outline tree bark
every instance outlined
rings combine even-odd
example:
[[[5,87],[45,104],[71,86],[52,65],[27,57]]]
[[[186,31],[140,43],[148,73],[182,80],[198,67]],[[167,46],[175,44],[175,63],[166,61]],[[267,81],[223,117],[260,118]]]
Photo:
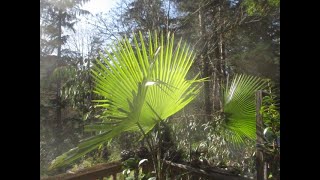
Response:
[[[203,72],[202,73],[203,78],[209,77],[210,80],[212,74],[210,70],[211,70],[210,60],[208,56],[208,49],[207,34],[204,21],[204,11],[202,5],[202,3],[199,3],[199,18],[200,36],[204,45],[200,56],[202,67]],[[212,118],[212,110],[211,85],[211,81],[209,80],[204,82],[204,98],[205,104],[206,120],[207,122],[211,120]]]
[[[222,98],[221,87],[225,81],[226,76],[225,73],[225,50],[224,35],[223,31],[224,23],[222,12],[223,5],[220,5],[216,8],[218,9],[217,16],[217,28],[216,32],[214,36],[214,42],[217,42],[217,46],[214,47],[215,57],[215,61],[214,66],[215,64],[215,69],[214,73],[215,73],[213,98],[214,96],[213,104],[213,108],[215,112],[218,111],[222,111],[223,109]]]
[[[262,104],[262,91],[260,90],[256,92],[256,137],[257,135],[256,143],[257,145],[261,145],[263,142],[263,120],[260,111]],[[265,172],[265,168],[264,157],[263,151],[259,148],[257,148],[256,153],[256,164],[257,176],[257,180],[266,180],[267,178],[267,172]]]
[[[61,81],[60,77],[57,77],[57,81],[56,98],[56,114],[57,132],[57,138],[59,142],[61,139],[61,134],[63,125],[62,124],[61,101],[60,88],[61,90]],[[59,68],[62,60],[61,57],[62,36],[62,10],[59,10],[58,18],[58,43],[57,58],[56,68]]]

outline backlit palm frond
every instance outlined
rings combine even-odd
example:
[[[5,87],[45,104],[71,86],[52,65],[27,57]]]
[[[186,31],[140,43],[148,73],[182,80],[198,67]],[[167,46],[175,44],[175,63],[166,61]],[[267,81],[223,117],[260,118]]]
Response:
[[[88,131],[96,131],[104,133],[81,142],[77,148],[58,157],[51,167],[52,168],[67,164],[96,148],[101,144],[126,131],[139,131],[141,127],[143,131],[147,133],[160,121],[165,119],[174,114],[183,108],[194,99],[200,90],[200,86],[204,79],[197,79],[198,75],[189,81],[185,78],[193,62],[195,55],[185,43],[180,40],[175,47],[174,40],[174,35],[169,34],[165,38],[162,33],[159,38],[156,32],[154,34],[148,33],[148,41],[145,41],[140,32],[138,37],[134,34],[132,43],[126,38],[114,44],[106,56],[102,55],[102,61],[97,60],[91,72],[95,82],[95,88],[94,92],[103,98],[96,100],[97,106],[105,109],[101,115],[103,123],[88,126],[84,129]]]
[[[227,86],[224,92],[224,107],[225,119],[224,124],[225,130],[225,139],[229,142],[237,144],[245,142],[245,139],[249,139],[254,140],[256,137],[256,108],[255,95],[256,91],[266,88],[267,82],[262,79],[261,78],[247,75],[236,75],[231,82],[230,86]]]

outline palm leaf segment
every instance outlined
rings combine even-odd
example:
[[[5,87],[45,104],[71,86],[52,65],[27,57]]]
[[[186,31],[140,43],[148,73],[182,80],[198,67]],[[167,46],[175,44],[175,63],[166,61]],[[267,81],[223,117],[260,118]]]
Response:
[[[231,86],[227,85],[226,89],[223,91],[225,120],[224,122],[225,138],[226,140],[235,144],[239,144],[245,142],[245,139],[249,139],[254,140],[256,137],[256,112],[255,91],[264,89],[267,85],[267,82],[258,77],[247,75],[236,74],[230,85]]]
[[[85,131],[98,131],[102,133],[80,143],[77,148],[73,149],[57,158],[52,164],[51,168],[65,165],[80,157],[96,148],[101,144],[126,131],[139,131],[139,127],[146,133],[150,131],[158,122],[165,119],[179,111],[194,99],[200,90],[200,86],[204,79],[197,79],[198,75],[191,80],[186,80],[186,76],[193,62],[195,55],[185,43],[182,46],[181,39],[174,50],[174,35],[168,34],[165,44],[163,34],[158,39],[156,31],[154,34],[148,33],[148,47],[140,31],[139,33],[139,40],[134,34],[133,39],[133,46],[127,38],[126,38],[114,44],[110,52],[106,52],[107,56],[102,58],[102,62],[97,60],[92,70],[92,74],[95,81],[95,93],[103,97],[99,100],[96,100],[97,106],[105,109],[101,116],[103,122],[99,124],[89,125],[85,127]]]

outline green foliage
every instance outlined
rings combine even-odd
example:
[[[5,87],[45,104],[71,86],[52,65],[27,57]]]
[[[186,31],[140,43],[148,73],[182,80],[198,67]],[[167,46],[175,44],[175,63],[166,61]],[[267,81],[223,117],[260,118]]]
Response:
[[[266,127],[271,129],[271,131],[279,137],[280,135],[280,117],[279,106],[280,106],[278,98],[275,93],[274,85],[271,85],[269,88],[269,94],[263,97],[263,105],[260,110],[263,116],[263,120]]]
[[[154,30],[162,29],[165,25],[166,27],[166,19],[168,18],[172,18],[166,16],[166,12],[164,6],[165,2],[161,0],[157,0],[149,1],[147,5],[145,0],[135,0],[134,1],[128,2],[128,5],[123,14],[123,20],[126,25],[126,27],[131,27],[134,23],[134,29],[133,27],[131,31],[139,32],[137,31],[145,32],[149,29],[156,29]]]
[[[257,77],[246,75],[236,75],[233,79],[229,86],[228,83],[223,94],[224,99],[224,122],[223,126],[225,127],[225,137],[228,141],[238,143],[245,143],[244,139],[247,138],[254,140],[256,136],[256,113],[255,92],[266,88],[267,82]]]
[[[280,59],[274,53],[271,47],[271,44],[265,43],[258,43],[252,49],[246,50],[247,51],[237,53],[230,57],[230,65],[235,69],[234,71],[238,73],[243,73],[261,77],[272,79],[276,81],[279,77],[279,69]],[[248,41],[251,39],[247,39]]]
[[[123,169],[124,169],[122,173],[125,177],[126,180],[133,180],[137,179],[142,180],[148,180],[152,178],[150,172],[146,174],[142,171],[142,164],[146,163],[149,160],[145,159],[134,158],[130,158],[126,160],[122,163],[123,165]]]
[[[79,14],[88,14],[88,12],[79,8],[84,3],[88,2],[90,0],[70,0],[66,1],[56,0],[40,0],[40,43],[41,73],[40,77],[41,83],[40,91],[41,91],[40,111],[46,111],[46,113],[41,113],[40,118],[41,122],[40,127],[41,160],[40,164],[41,168],[46,168],[49,162],[60,153],[74,146],[78,142],[78,138],[82,136],[81,131],[83,131],[79,127],[79,123],[74,116],[75,111],[70,109],[65,102],[60,102],[59,92],[60,82],[65,82],[69,80],[71,76],[77,73],[77,69],[70,66],[66,66],[65,59],[58,53],[59,57],[54,56],[56,50],[61,48],[62,44],[66,43],[68,36],[62,32],[67,29],[75,32],[74,25]],[[63,114],[65,109],[68,113]],[[55,112],[60,115],[54,116]],[[46,77],[51,74],[50,78]],[[58,110],[62,110],[60,114]],[[54,67],[59,67],[53,70]]]
[[[243,4],[246,8],[247,13],[251,16],[254,15],[264,16],[268,14],[268,9],[275,7],[279,7],[280,3],[280,0],[245,0],[243,2]]]
[[[94,92],[102,98],[94,101],[98,103],[97,107],[101,107],[105,109],[101,115],[102,123],[95,127],[91,126],[90,129],[94,128],[102,133],[83,141],[77,147],[58,157],[53,162],[51,168],[62,166],[70,163],[96,148],[101,144],[126,131],[140,131],[149,132],[160,121],[164,120],[179,111],[194,99],[200,90],[200,83],[205,79],[197,79],[198,75],[189,81],[185,78],[191,66],[195,56],[193,52],[186,44],[182,44],[181,39],[174,50],[174,36],[168,34],[165,41],[162,33],[158,40],[156,31],[153,36],[150,32],[148,35],[148,47],[146,47],[145,42],[141,33],[139,33],[139,44],[135,34],[133,37],[134,44],[132,46],[127,38],[118,42],[111,48],[111,52],[106,52],[107,57],[102,56],[103,62],[97,61],[92,70],[92,74],[95,81],[95,88]]]
[[[62,27],[71,30],[75,32],[74,26],[77,21],[77,17],[80,15],[86,15],[90,14],[89,12],[80,8],[83,4],[88,2],[91,0],[70,0],[66,1],[62,0],[63,1],[53,0],[41,0],[40,3],[40,54],[44,55],[45,54],[52,54],[54,50],[55,50],[60,46],[65,43],[68,38],[68,35],[63,35],[63,32],[58,30]]]
[[[76,68],[72,66],[66,65],[67,66],[62,66],[55,68],[51,76],[50,77],[50,81],[59,81],[57,80],[63,81],[67,81],[76,75],[77,71],[77,69]]]
[[[185,114],[181,115],[181,117],[175,115],[172,123],[175,140],[179,143],[179,147],[184,149],[188,148],[187,155],[189,155],[189,151],[196,150],[202,153],[202,155],[210,164],[215,166],[219,164],[224,163],[229,166],[236,166],[242,170],[241,174],[253,176],[255,171],[254,156],[256,150],[255,141],[254,142],[256,131],[255,123],[256,119],[255,116],[256,112],[255,105],[255,91],[261,89],[266,89],[267,85],[267,81],[255,76],[237,74],[233,77],[223,90],[224,94],[224,111],[215,114],[212,121],[206,122],[204,121],[201,109],[201,104],[199,103],[189,106],[184,110]],[[189,156],[186,160],[190,160]],[[199,110],[197,109],[200,104]]]
[[[269,88],[268,90],[268,94],[263,97],[263,105],[260,111],[263,116],[264,125],[265,125],[264,135],[265,139],[265,143],[260,146],[265,154],[265,158],[267,163],[269,164],[268,167],[269,176],[273,176],[271,177],[275,179],[280,179],[280,123],[280,108],[279,98],[276,94],[277,90],[274,85],[270,82]]]
[[[127,169],[132,170],[137,169],[139,164],[139,160],[135,158],[130,158],[128,159],[123,162],[123,166]]]
[[[279,6],[280,4],[280,0],[268,0],[268,3],[272,6]]]
[[[241,7],[239,2],[230,8],[227,1],[220,1],[216,3],[212,1],[182,1],[178,0],[168,1],[172,5],[169,11],[167,2],[155,1],[147,5],[140,1],[132,1],[132,6],[118,12],[117,23],[102,24],[100,38],[109,39],[110,34],[117,36],[127,32],[140,30],[145,33],[149,27],[155,27],[166,28],[167,22],[170,29],[176,30],[175,37],[185,36],[199,50],[200,54],[196,64],[189,69],[188,77],[203,70],[201,57],[211,56],[210,65],[216,66],[214,59],[215,36],[223,35],[223,45],[227,53],[225,59],[227,70],[230,74],[237,73],[248,74],[277,81],[279,74],[279,56],[273,55],[279,51],[280,39],[279,0],[248,0],[240,1],[245,8]],[[90,134],[95,133],[101,135],[87,141],[82,141],[74,153],[62,160],[73,161],[76,154],[90,152],[90,145],[98,147],[99,142],[112,140],[112,147],[110,161],[120,159],[119,154],[122,149],[134,149],[138,144],[136,140],[126,142],[127,138],[133,139],[131,133],[138,135],[138,123],[132,123],[137,120],[145,132],[149,131],[147,127],[152,127],[153,122],[143,123],[144,116],[139,115],[135,116],[135,120],[126,119],[132,111],[139,111],[139,105],[142,113],[153,114],[157,122],[167,113],[158,114],[162,107],[149,107],[148,103],[154,105],[155,104],[149,93],[154,92],[168,98],[176,88],[170,86],[168,82],[158,79],[148,80],[144,73],[142,79],[139,74],[148,71],[143,60],[136,63],[141,72],[126,76],[128,70],[133,71],[138,68],[130,65],[140,57],[136,48],[140,47],[141,57],[145,57],[141,49],[142,44],[137,37],[137,43],[129,36],[128,40],[133,42],[133,46],[118,41],[111,51],[104,57],[106,60],[91,62],[95,66],[96,78],[105,83],[96,91],[100,91],[96,98],[100,112],[105,111],[98,116],[103,120],[100,124],[90,124],[84,128]],[[173,132],[181,148],[185,149],[188,147],[194,150],[204,143],[209,152],[205,156],[213,165],[223,161],[228,165],[237,164],[243,168],[254,169],[253,155],[256,147],[252,141],[253,123],[229,123],[235,119],[228,119],[233,113],[215,113],[214,122],[206,122],[202,95],[185,108],[187,118],[178,116],[182,113],[177,113],[171,118],[167,118],[170,123],[175,123]],[[87,94],[92,89],[89,85],[88,71],[84,72],[77,68],[74,75],[61,74],[62,82],[61,94],[63,103],[68,115],[76,116],[79,121],[88,119],[90,121],[95,120],[96,109],[91,108]],[[41,0],[42,17],[40,22],[47,27],[41,27],[41,52],[45,54],[51,54],[53,49],[57,49],[59,42],[57,31],[57,18],[58,11],[51,9],[53,16],[48,16],[48,6],[46,0]],[[264,97],[264,105],[261,110],[264,117],[266,128],[267,149],[279,133],[280,121],[278,105],[267,104],[269,97]],[[56,137],[46,132],[46,136],[41,138],[41,161],[46,162],[59,154],[58,150],[62,151],[75,146],[75,142],[60,146],[47,143]],[[71,8],[72,3],[67,4],[67,8],[63,7],[65,17],[70,20],[63,19],[64,28],[72,29],[76,20]],[[48,111],[49,101],[41,98],[41,118],[41,122],[54,118]],[[127,131],[137,131],[135,132],[126,132],[116,137],[117,132],[108,131],[118,126],[128,127]],[[247,142],[242,149],[233,150],[228,141]],[[151,51],[146,41],[146,52],[150,65],[153,61],[151,54],[156,54],[157,48]],[[71,137],[73,126],[69,126],[65,123],[63,127]],[[233,136],[234,132],[242,138],[235,136],[236,140],[232,141],[222,135]],[[87,159],[92,165],[96,162],[88,158],[82,163],[88,165]],[[127,64],[118,62],[124,57],[129,60]],[[219,22],[221,17],[223,21],[221,35]],[[67,36],[62,36],[63,43],[67,40]],[[203,48],[205,44],[209,44],[208,50]],[[163,57],[167,53],[164,47],[159,50],[164,50]],[[120,94],[125,94],[129,97],[122,98]],[[132,121],[126,126],[124,125],[127,120]],[[52,125],[46,127],[48,131],[52,129]],[[118,34],[120,25],[123,32]],[[123,45],[127,49],[126,53],[122,49]],[[143,87],[143,83],[148,84],[148,88]],[[64,123],[71,120],[63,118]],[[73,104],[73,110],[67,107]],[[42,162],[40,168],[46,168]],[[77,61],[73,56],[70,61]],[[223,9],[219,14],[218,7]],[[141,99],[140,103],[133,99]],[[246,133],[241,132],[244,127]],[[206,34],[203,41],[201,37]],[[121,3],[121,8],[126,7]],[[174,8],[174,13],[169,12]],[[105,94],[111,95],[108,98]],[[164,45],[168,41],[164,40]],[[87,63],[89,68],[91,63]],[[159,91],[154,91],[155,87]],[[168,100],[164,98],[164,103]]]

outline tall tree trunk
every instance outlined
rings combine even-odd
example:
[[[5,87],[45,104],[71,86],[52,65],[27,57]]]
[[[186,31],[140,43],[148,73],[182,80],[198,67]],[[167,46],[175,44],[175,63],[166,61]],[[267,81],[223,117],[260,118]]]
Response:
[[[168,0],[168,8],[166,22],[166,33],[170,32],[169,31],[169,25],[170,11],[170,0]]]
[[[222,98],[221,87],[225,81],[225,50],[224,37],[223,30],[224,22],[222,12],[223,5],[221,5],[222,1],[219,6],[216,8],[218,8],[217,19],[217,30],[214,37],[215,42],[217,42],[217,46],[215,46],[215,61],[214,65],[215,65],[214,78],[213,105],[214,112],[221,111],[223,107],[222,102]]]
[[[56,114],[57,132],[57,138],[59,142],[61,139],[61,134],[63,125],[62,124],[61,101],[60,89],[61,87],[61,81],[60,77],[57,77],[57,81],[56,98]],[[57,61],[56,68],[60,67],[61,61],[62,61],[61,56],[62,37],[62,10],[59,10],[58,30],[58,44]]]
[[[204,12],[202,3],[199,3],[199,18],[200,36],[204,45],[203,49],[200,56],[202,67],[203,73],[203,77],[209,77],[211,76],[210,69],[211,69],[210,60],[208,56],[208,48],[207,35],[204,20]],[[212,105],[211,90],[210,85],[211,87],[211,82],[209,81],[205,81],[204,84],[204,98],[205,104],[206,120],[207,122],[211,120],[212,114]]]

